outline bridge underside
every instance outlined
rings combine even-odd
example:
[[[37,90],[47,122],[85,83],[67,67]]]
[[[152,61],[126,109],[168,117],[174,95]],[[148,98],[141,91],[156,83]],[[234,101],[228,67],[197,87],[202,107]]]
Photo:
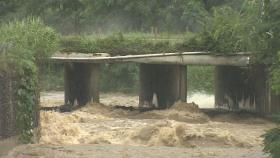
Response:
[[[216,66],[215,71],[215,107],[232,110],[239,110],[243,109],[264,114],[280,111],[280,97],[271,93],[267,81],[267,72],[264,66],[250,64],[250,56],[245,54],[237,54],[224,56],[205,53],[190,52],[188,53],[172,53],[158,54],[134,55],[111,57],[101,54],[100,56],[73,54],[61,54],[52,57],[52,60],[65,63],[65,104],[75,104],[84,105],[89,102],[99,102],[98,80],[99,76],[99,68],[102,63],[115,63],[130,62],[139,63],[139,67],[140,71],[139,76],[140,85],[139,98],[139,106],[157,106],[160,108],[165,108],[169,107],[177,101],[186,102],[186,96],[186,65],[209,65]],[[153,104],[156,96],[158,106]]]

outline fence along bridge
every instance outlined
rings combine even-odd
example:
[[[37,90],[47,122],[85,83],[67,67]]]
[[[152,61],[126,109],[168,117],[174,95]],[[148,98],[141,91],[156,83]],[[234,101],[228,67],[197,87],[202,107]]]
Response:
[[[250,54],[242,53],[223,55],[219,55],[211,53],[201,52],[185,52],[183,53],[172,53],[152,54],[138,55],[116,56],[112,57],[104,53],[91,54],[71,53],[60,53],[51,57],[51,61],[64,62],[65,100],[65,104],[73,104],[77,101],[78,105],[84,105],[90,102],[99,102],[99,90],[98,86],[100,71],[100,65],[107,63],[119,63],[128,62],[139,63],[139,80],[140,84],[139,99],[139,106],[151,105],[155,93],[158,100],[158,104],[160,108],[166,108],[178,101],[186,102],[186,85],[187,65],[204,65],[215,66],[215,107],[232,110],[247,110],[264,114],[269,114],[273,112],[280,111],[280,97],[274,94],[270,89],[267,80],[267,70],[265,66],[254,64],[253,59]]]

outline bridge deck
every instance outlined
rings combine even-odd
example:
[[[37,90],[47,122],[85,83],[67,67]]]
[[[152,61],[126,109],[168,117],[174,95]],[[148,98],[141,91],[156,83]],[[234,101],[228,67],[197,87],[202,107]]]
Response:
[[[105,53],[92,54],[72,53],[68,54],[64,53],[57,54],[51,57],[51,60],[61,62],[67,62],[88,63],[106,63],[129,62],[139,63],[154,64],[167,64],[190,65],[221,65],[242,66],[246,66],[250,64],[250,55],[245,53],[241,53],[226,55],[220,55],[211,53],[203,52],[186,52],[182,53],[172,53],[150,54],[135,55],[117,56],[110,56]]]

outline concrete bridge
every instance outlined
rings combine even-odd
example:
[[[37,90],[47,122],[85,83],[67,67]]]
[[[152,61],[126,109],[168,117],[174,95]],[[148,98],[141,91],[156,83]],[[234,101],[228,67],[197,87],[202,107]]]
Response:
[[[161,108],[169,107],[177,101],[186,101],[186,81],[187,65],[208,65],[215,66],[215,107],[237,111],[245,109],[246,110],[264,114],[269,114],[273,112],[280,112],[280,97],[276,95],[270,90],[267,78],[267,70],[265,66],[254,64],[254,60],[249,53],[241,53],[221,55],[205,52],[185,52],[183,53],[170,53],[152,54],[138,55],[116,56],[112,57],[105,53],[95,54],[63,53],[52,56],[51,60],[64,63],[65,71],[64,82],[65,80],[65,104],[72,104],[76,103],[80,105],[84,105],[89,102],[99,102],[99,92],[98,83],[100,73],[99,70],[101,64],[110,63],[119,63],[128,62],[139,63],[139,78],[140,83],[139,100],[139,106],[151,105],[155,93],[158,100],[158,106]]]

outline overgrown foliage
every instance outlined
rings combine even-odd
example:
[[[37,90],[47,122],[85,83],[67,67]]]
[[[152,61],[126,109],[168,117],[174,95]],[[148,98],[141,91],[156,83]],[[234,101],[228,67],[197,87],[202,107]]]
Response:
[[[50,55],[50,53],[57,49],[58,37],[54,30],[50,28],[45,26],[40,19],[33,18],[29,18],[21,21],[14,21],[4,25],[0,26],[0,45],[5,46],[5,50],[1,51],[1,55],[5,57],[4,62],[6,66],[2,67],[2,71],[6,71],[12,75],[14,80],[13,82],[16,88],[15,93],[16,103],[15,107],[16,111],[16,121],[18,130],[20,133],[22,142],[27,143],[31,141],[33,134],[33,128],[38,125],[38,108],[39,104],[38,81],[38,70],[37,63],[39,63],[39,60]]]
[[[280,156],[280,126],[277,126],[279,127],[269,130],[264,136],[263,134],[264,139],[264,143],[265,147],[264,146],[264,151],[270,154],[272,158],[279,158]],[[279,124],[280,124],[280,114],[273,116],[275,121]]]
[[[146,37],[140,35],[132,37],[125,34],[119,33],[118,34],[114,34],[106,36],[101,37],[85,36],[64,36],[61,41],[61,51],[64,52],[94,53],[109,53],[111,56],[122,55],[151,54],[158,53],[172,53],[177,52],[200,51],[207,51],[211,48],[207,45],[208,41],[205,41],[199,34],[191,33],[187,33],[182,37],[176,38],[178,37],[172,38],[155,38],[151,36]]]
[[[280,47],[279,42],[280,44],[280,2],[278,1],[272,1],[271,3],[267,4],[266,11],[264,15],[263,22],[264,23],[262,28],[261,31],[263,39],[263,49],[262,49],[265,53],[261,54],[260,58],[262,59],[264,63],[270,66],[270,84],[273,90],[277,92],[278,94],[280,91],[280,70],[279,72],[280,66],[280,59],[279,55]]]
[[[70,52],[93,53],[109,53],[113,56],[117,55],[140,54],[148,54],[164,52],[167,53],[172,52],[176,52],[176,50],[175,45],[168,41],[154,40],[145,40],[137,38],[133,39],[124,38],[122,34],[120,32],[119,34],[113,35],[107,37],[101,38],[93,38],[84,36],[80,36],[64,37],[61,43],[62,49],[62,51],[66,52]]]
[[[270,74],[270,80],[269,80],[271,87],[275,92],[279,94],[280,90],[280,59],[279,55],[280,47],[279,43],[280,43],[280,6],[280,2],[272,0],[264,0],[263,7],[262,17],[263,24],[260,30],[260,32],[262,39],[262,48],[259,49],[265,52],[260,54],[259,58],[263,60],[263,63],[269,66]],[[272,158],[276,158],[280,157],[280,125],[278,127],[268,131],[264,136],[264,151],[270,154]],[[276,114],[274,118],[280,124],[280,114]]]
[[[225,6],[213,9],[213,14],[211,18],[209,18],[208,22],[203,31],[199,34],[200,38],[200,44],[204,46],[208,51],[225,54],[230,53],[247,52],[251,51],[252,53],[254,49],[253,47],[254,39],[253,39],[256,34],[256,32],[257,16],[253,14],[253,15],[248,11],[252,6],[257,8],[257,4],[247,4],[245,0],[244,4],[244,8],[240,8],[239,10],[234,9],[229,6]]]

